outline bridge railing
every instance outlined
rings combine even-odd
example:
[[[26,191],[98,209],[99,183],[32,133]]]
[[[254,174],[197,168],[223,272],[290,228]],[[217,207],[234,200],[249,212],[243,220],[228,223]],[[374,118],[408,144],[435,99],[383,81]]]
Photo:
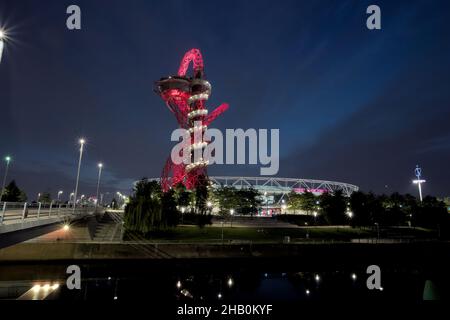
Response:
[[[76,207],[75,212],[72,206],[56,202],[46,203],[39,202],[37,203],[0,202],[0,224],[28,221],[32,219],[42,219],[56,217],[66,217],[72,215],[77,215],[87,213],[93,210],[93,207],[89,206],[85,207],[82,206]]]

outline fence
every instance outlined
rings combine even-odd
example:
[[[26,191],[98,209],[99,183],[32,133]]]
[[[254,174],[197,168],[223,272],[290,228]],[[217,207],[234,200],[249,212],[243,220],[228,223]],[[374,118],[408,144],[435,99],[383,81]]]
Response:
[[[88,207],[77,207],[75,211],[71,206],[59,203],[34,203],[2,202],[0,204],[0,224],[22,222],[33,219],[37,220],[54,217],[66,217],[66,216],[82,214],[92,210],[94,208]]]

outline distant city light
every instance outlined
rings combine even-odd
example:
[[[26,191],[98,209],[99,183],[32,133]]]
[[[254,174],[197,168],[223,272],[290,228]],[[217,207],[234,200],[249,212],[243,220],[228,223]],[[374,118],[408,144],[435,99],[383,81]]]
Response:
[[[358,279],[357,278],[356,274],[354,273],[352,273],[351,278],[354,280]]]
[[[227,283],[229,287],[232,287],[234,282],[233,283],[233,279],[231,277],[229,278]]]
[[[315,280],[318,281],[320,281],[320,277],[317,273],[315,276]]]

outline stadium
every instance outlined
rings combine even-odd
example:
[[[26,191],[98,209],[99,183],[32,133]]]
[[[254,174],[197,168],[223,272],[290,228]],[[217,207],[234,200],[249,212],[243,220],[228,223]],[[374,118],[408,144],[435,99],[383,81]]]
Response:
[[[289,193],[294,192],[298,193],[311,192],[316,195],[320,195],[326,192],[334,192],[340,190],[344,195],[348,197],[354,192],[359,190],[358,186],[348,183],[324,180],[307,179],[297,178],[267,177],[262,176],[254,177],[226,176],[210,176],[209,180],[211,188],[216,189],[223,187],[233,187],[237,189],[246,188],[252,188],[258,191],[264,207],[262,208],[263,214],[271,214],[277,212],[281,212],[283,204]],[[160,178],[151,178],[150,180],[160,182]]]

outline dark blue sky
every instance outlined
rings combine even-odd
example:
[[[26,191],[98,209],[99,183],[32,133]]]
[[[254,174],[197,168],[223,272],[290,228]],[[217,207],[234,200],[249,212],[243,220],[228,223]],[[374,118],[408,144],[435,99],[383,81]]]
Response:
[[[130,190],[132,180],[145,176],[158,176],[171,147],[170,133],[177,126],[174,117],[153,92],[153,82],[163,76],[175,74],[184,52],[193,47],[200,48],[205,58],[207,76],[214,89],[208,105],[211,109],[224,101],[230,103],[230,109],[213,124],[218,128],[280,128],[280,176],[337,180],[356,184],[366,191],[416,193],[412,182],[414,165],[420,163],[427,181],[425,194],[449,195],[450,171],[448,163],[450,158],[450,5],[448,1],[327,1],[321,0],[297,1],[108,1],[104,0],[74,1],[0,0],[0,25],[6,28],[10,37],[0,68],[0,155],[11,154],[14,158],[9,177],[16,179],[33,200],[39,191],[73,190],[76,171],[78,137],[85,136],[88,140],[82,168],[80,194],[94,194],[97,161],[105,162],[105,191]],[[257,175],[259,166],[210,166],[210,174]],[[369,31],[366,27],[366,7],[377,3],[382,9],[382,31]],[[82,11],[82,31],[66,30],[66,6],[78,4]]]

